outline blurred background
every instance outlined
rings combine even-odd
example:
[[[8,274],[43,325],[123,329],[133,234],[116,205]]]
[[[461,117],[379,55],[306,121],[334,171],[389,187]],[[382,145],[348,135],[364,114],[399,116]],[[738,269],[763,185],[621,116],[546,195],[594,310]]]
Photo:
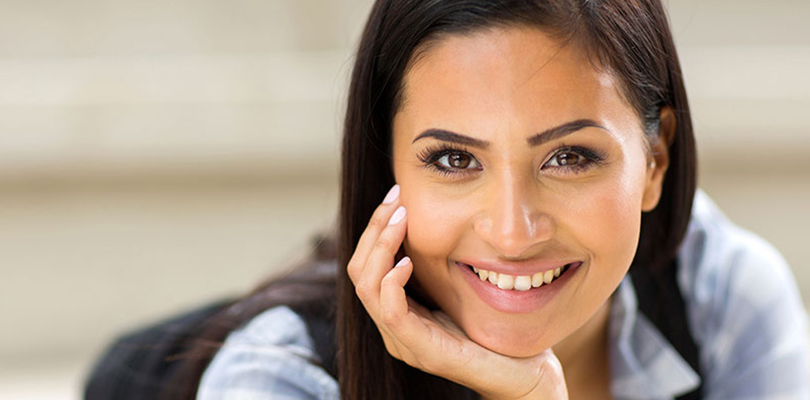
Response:
[[[263,278],[280,272],[308,253],[313,234],[331,229],[336,213],[340,125],[352,54],[371,0],[117,0],[0,0],[0,319],[0,399],[77,399],[91,363],[115,335],[208,301],[248,290]],[[802,0],[672,0],[667,2],[690,96],[699,145],[702,186],[735,222],[762,235],[784,253],[798,279],[806,302],[810,297],[810,273],[803,263],[810,257],[810,156],[810,23],[810,2]]]

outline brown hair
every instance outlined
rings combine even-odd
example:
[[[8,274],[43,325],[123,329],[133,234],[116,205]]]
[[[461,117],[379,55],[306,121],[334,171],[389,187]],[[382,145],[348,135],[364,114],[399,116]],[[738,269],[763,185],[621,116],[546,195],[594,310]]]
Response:
[[[670,166],[666,173],[661,200],[655,210],[642,214],[640,244],[631,267],[661,270],[674,259],[688,223],[696,186],[696,152],[690,114],[678,59],[664,8],[659,0],[377,0],[362,35],[352,75],[344,128],[339,228],[336,234],[337,286],[328,278],[300,273],[262,286],[209,320],[195,347],[198,355],[179,379],[190,385],[183,398],[193,398],[202,372],[227,333],[266,309],[279,304],[310,305],[324,313],[331,313],[337,295],[337,366],[342,398],[354,400],[456,399],[477,398],[476,394],[451,382],[419,371],[393,358],[387,353],[378,330],[357,297],[345,268],[374,210],[395,181],[390,167],[391,127],[401,94],[403,78],[416,52],[431,41],[450,34],[463,34],[490,27],[527,26],[536,27],[565,43],[577,46],[587,53],[595,67],[608,69],[619,80],[624,97],[637,113],[649,140],[659,140],[659,112],[663,106],[671,107],[676,115],[676,132],[670,146]]]

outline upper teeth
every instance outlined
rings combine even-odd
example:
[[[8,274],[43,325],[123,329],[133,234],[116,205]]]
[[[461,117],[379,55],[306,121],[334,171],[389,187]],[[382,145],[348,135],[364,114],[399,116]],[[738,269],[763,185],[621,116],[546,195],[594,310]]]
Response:
[[[535,273],[531,276],[527,275],[521,275],[517,276],[480,269],[473,267],[474,272],[479,276],[482,281],[487,281],[504,290],[511,290],[526,291],[534,287],[539,287],[544,284],[548,284],[561,275],[563,267],[559,267],[553,270],[549,270]]]

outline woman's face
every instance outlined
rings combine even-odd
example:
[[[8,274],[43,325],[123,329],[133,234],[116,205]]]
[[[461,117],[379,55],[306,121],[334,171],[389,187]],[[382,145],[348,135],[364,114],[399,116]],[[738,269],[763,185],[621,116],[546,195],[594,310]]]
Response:
[[[652,209],[658,201],[664,166],[651,167],[640,120],[622,97],[616,80],[609,73],[597,71],[579,51],[560,46],[538,29],[506,28],[480,31],[470,35],[453,35],[440,39],[421,56],[405,76],[402,106],[393,120],[393,164],[396,181],[402,188],[401,200],[408,210],[408,228],[404,248],[414,263],[414,275],[423,291],[476,342],[503,355],[522,356],[537,354],[577,331],[604,305],[626,273],[637,247],[642,210]]]

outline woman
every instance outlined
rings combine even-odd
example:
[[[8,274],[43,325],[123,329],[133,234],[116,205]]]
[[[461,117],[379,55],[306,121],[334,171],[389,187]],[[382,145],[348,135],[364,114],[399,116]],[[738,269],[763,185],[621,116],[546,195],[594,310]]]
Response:
[[[229,337],[210,364],[198,363],[189,380],[195,390],[200,372],[198,399],[278,398],[411,399],[437,398],[538,399],[807,398],[806,318],[789,270],[771,247],[727,222],[704,195],[695,193],[696,155],[689,110],[676,52],[662,5],[656,0],[497,0],[380,0],[374,6],[362,38],[352,78],[344,133],[341,212],[336,261],[315,262],[316,267],[266,286],[212,318],[205,339]],[[696,348],[690,360],[657,321],[683,319],[680,330]],[[639,312],[657,296],[675,296],[683,311],[658,306],[659,319]],[[336,359],[329,349],[333,323],[336,327]],[[652,298],[638,295],[663,286]],[[337,318],[330,315],[337,297]]]

